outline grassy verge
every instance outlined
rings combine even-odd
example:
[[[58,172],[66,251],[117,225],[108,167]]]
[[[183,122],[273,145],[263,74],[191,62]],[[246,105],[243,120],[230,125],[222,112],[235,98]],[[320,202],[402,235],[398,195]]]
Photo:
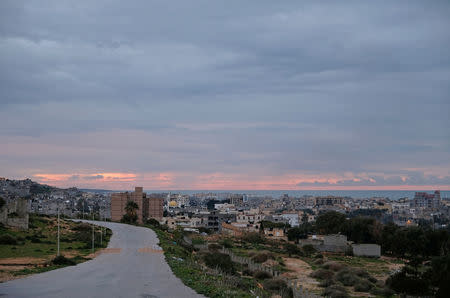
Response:
[[[201,264],[199,254],[190,247],[181,243],[179,232],[172,233],[165,231],[153,226],[147,226],[155,231],[160,241],[159,245],[163,248],[166,260],[174,274],[187,286],[193,289],[198,293],[210,297],[240,297],[244,298],[251,297],[269,297],[269,295],[259,288],[256,280],[242,276],[238,273],[231,275],[216,272]]]
[[[33,215],[30,215],[29,230],[21,230],[0,226],[0,282],[12,279],[19,276],[43,272],[77,264],[90,259],[94,256],[92,249],[92,226],[87,224],[73,222],[60,219],[60,254],[67,258],[67,264],[54,264],[53,261],[57,252],[57,219],[53,217]],[[102,233],[102,237],[100,237],[101,227],[95,227],[95,252],[107,246],[112,232],[108,229],[103,228]]]

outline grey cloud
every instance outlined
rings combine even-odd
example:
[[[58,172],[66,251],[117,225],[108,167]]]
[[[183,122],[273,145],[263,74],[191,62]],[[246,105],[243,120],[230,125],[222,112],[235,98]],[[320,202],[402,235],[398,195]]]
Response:
[[[93,180],[102,179],[105,177],[102,175],[94,175],[90,176],[88,176],[82,177],[86,180]]]
[[[98,170],[122,171],[129,168],[142,171],[187,171],[194,168],[202,173],[218,171],[279,174],[298,173],[388,172],[392,176],[399,176],[404,168],[450,168],[450,84],[450,38],[448,34],[450,6],[448,1],[436,1],[431,5],[422,1],[322,2],[227,1],[226,5],[209,1],[184,2],[140,1],[131,6],[120,1],[79,1],[71,3],[59,1],[0,1],[0,118],[3,124],[0,128],[0,165],[11,172],[34,168],[77,167],[88,170],[94,163]],[[8,147],[27,145],[29,150],[12,152]],[[426,177],[411,177],[408,183],[425,183]],[[388,180],[378,182],[386,185],[399,182]],[[122,149],[123,141],[131,145]],[[98,141],[87,135],[96,134]]]

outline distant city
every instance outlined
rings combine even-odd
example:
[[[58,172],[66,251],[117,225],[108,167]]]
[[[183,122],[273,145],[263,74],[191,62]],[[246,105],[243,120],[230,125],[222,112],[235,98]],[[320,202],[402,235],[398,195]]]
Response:
[[[18,213],[15,206],[27,206],[27,212],[50,215],[56,215],[58,211],[65,216],[79,218],[89,218],[93,216],[100,219],[120,221],[125,212],[124,207],[130,199],[138,204],[138,222],[142,223],[151,217],[170,227],[179,226],[190,229],[209,228],[217,232],[221,231],[224,224],[246,231],[255,231],[259,229],[258,222],[262,221],[285,222],[294,227],[302,223],[302,219],[312,223],[318,215],[327,211],[335,211],[345,214],[363,214],[374,215],[384,223],[393,222],[400,226],[416,225],[421,221],[427,221],[438,227],[447,224],[450,214],[450,191],[444,191],[355,191],[183,191],[158,191],[144,192],[143,187],[136,187],[135,191],[122,192],[103,190],[92,190],[72,188],[62,189],[37,183],[30,180],[12,180],[0,177],[0,195],[10,207],[7,213]],[[22,201],[21,205],[15,202]]]

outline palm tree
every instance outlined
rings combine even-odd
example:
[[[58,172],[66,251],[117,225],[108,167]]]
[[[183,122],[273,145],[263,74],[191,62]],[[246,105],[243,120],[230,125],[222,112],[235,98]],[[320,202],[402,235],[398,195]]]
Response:
[[[132,201],[128,201],[125,207],[125,209],[126,213],[130,216],[136,216],[136,212],[139,208],[136,202]]]
[[[124,214],[121,221],[127,223],[136,223],[138,217],[137,216],[137,211],[139,208],[137,203],[133,201],[128,201],[125,207],[125,210],[126,214]]]

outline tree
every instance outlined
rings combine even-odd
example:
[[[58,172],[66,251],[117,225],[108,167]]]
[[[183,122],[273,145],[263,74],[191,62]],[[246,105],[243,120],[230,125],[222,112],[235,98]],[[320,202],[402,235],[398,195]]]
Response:
[[[2,209],[2,207],[6,204],[5,200],[1,197],[0,198],[0,209]]]
[[[303,229],[299,227],[295,227],[288,230],[287,235],[289,241],[295,241],[297,244],[299,240],[300,239],[306,239],[307,237],[307,235]]]
[[[125,207],[125,210],[126,214],[124,214],[121,221],[127,223],[136,223],[138,217],[137,216],[137,211],[139,208],[136,202],[132,201],[128,201]]]
[[[381,225],[374,218],[368,217],[356,217],[347,221],[343,226],[343,231],[348,237],[348,239],[357,243],[380,243],[381,239],[382,230]]]
[[[329,211],[318,216],[316,220],[316,229],[319,233],[324,234],[335,234],[341,232],[344,224],[346,221],[346,217],[345,215],[335,211]]]

